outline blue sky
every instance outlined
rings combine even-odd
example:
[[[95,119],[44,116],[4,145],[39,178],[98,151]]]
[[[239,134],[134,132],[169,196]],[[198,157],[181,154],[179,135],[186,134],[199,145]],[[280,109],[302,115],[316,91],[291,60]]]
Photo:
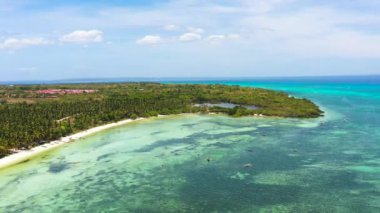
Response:
[[[127,77],[230,77],[330,75],[347,75],[380,74],[380,1],[376,0],[198,0],[134,0],[130,1],[114,0],[66,0],[0,0],[0,81],[69,79],[76,78]]]

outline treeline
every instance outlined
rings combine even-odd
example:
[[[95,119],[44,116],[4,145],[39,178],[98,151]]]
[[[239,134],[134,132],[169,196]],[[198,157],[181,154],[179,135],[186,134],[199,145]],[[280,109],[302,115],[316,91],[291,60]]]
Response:
[[[128,118],[147,117],[153,116],[194,112],[220,112],[235,116],[259,114],[270,116],[295,117],[317,117],[322,113],[316,105],[308,100],[293,98],[284,93],[269,90],[218,85],[182,85],[139,83],[131,83],[127,84],[105,84],[85,85],[98,90],[98,94],[65,95],[53,100],[48,99],[34,100],[33,104],[28,103],[0,104],[0,157],[8,154],[10,149],[29,148],[95,126]],[[194,103],[207,103],[215,103],[225,102],[243,105],[254,105],[259,109],[251,110],[241,107],[236,107],[232,109],[226,109],[218,107],[207,108],[201,107],[194,107]],[[84,85],[65,85],[64,87],[73,89],[83,88]],[[22,90],[28,93],[33,92],[33,85],[28,88]],[[55,85],[54,89],[64,86]],[[16,88],[18,93],[21,91]]]

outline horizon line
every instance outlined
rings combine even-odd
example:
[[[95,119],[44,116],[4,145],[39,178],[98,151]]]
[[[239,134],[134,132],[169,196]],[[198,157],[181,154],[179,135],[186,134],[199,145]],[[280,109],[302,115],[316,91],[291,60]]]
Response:
[[[73,84],[82,83],[112,83],[135,82],[158,82],[164,80],[187,80],[191,81],[196,80],[240,80],[247,79],[245,80],[264,79],[277,79],[282,78],[286,79],[295,78],[322,78],[353,77],[380,77],[380,74],[348,74],[344,75],[302,75],[280,76],[222,76],[202,77],[198,76],[190,77],[173,77],[175,76],[167,77],[105,77],[83,78],[71,78],[63,79],[41,80],[18,80],[0,81],[0,85],[6,85],[13,84],[17,85],[34,84],[53,84],[55,83],[60,84],[66,84],[75,83]],[[108,80],[112,82],[104,82]]]

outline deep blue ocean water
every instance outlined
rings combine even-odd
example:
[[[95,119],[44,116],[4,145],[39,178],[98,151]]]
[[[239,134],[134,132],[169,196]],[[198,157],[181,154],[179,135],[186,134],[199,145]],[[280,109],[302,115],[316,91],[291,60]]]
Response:
[[[0,171],[0,212],[192,212],[380,212],[380,76],[375,76],[356,77],[272,78],[250,79],[222,79],[214,80],[196,79],[190,80],[173,79],[159,80],[165,83],[215,83],[281,90],[297,97],[308,98],[319,104],[325,112],[325,117],[316,119],[236,118],[216,115],[212,116],[190,115],[168,117],[143,121],[106,131],[69,144],[24,163]]]

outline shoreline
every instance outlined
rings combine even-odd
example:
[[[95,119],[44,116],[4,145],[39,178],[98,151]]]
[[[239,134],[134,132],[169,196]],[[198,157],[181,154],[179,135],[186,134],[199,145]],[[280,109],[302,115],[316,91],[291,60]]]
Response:
[[[13,165],[20,163],[42,153],[58,147],[60,146],[88,136],[111,128],[116,127],[136,121],[141,121],[147,118],[138,118],[136,119],[128,119],[91,128],[71,135],[63,137],[60,139],[44,144],[34,147],[28,150],[21,150],[17,152],[2,158],[0,158],[0,170]]]
[[[132,122],[144,120],[154,118],[152,117],[148,118],[127,119],[99,126],[88,129],[74,134],[63,137],[57,140],[51,141],[51,142],[34,147],[28,150],[18,150],[18,152],[9,155],[0,159],[0,170],[10,167],[43,153],[68,143],[70,143],[82,138],[111,128],[121,126]],[[256,118],[266,118],[270,117],[275,118],[281,118],[283,117],[261,116],[256,116],[252,115],[251,117]],[[223,115],[223,113],[206,113],[209,115]],[[179,115],[194,114],[192,113],[182,113]],[[167,115],[157,115],[158,118],[166,116]]]

